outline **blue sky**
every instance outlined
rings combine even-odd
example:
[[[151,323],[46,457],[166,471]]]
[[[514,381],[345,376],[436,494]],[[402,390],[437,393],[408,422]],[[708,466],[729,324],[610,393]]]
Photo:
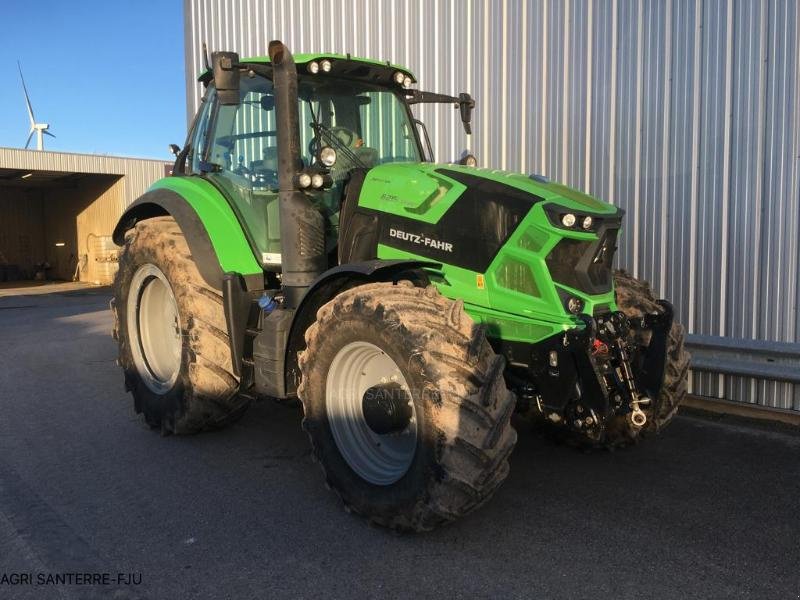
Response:
[[[0,147],[23,147],[29,131],[29,123],[16,60],[20,60],[37,121],[49,123],[55,138],[45,136],[45,149],[168,159],[167,145],[174,142],[182,146],[186,129],[182,2],[178,0],[79,0],[3,0],[0,22]]]

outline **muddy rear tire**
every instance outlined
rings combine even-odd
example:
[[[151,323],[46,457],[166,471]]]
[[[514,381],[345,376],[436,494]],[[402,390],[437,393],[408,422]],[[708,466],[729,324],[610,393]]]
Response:
[[[493,352],[482,329],[463,311],[463,304],[443,298],[434,287],[419,288],[406,281],[399,284],[377,283],[359,286],[342,293],[319,309],[317,319],[306,332],[307,349],[298,357],[302,378],[298,393],[304,408],[303,426],[310,438],[314,457],[323,469],[328,485],[338,493],[347,509],[368,518],[372,523],[398,530],[425,531],[455,519],[481,506],[491,497],[509,473],[508,457],[517,439],[510,422],[515,403],[503,380],[504,359]],[[377,389],[396,391],[403,402],[391,406],[377,425],[366,417],[374,412],[370,394]]]
[[[126,391],[133,393],[135,412],[143,414],[147,423],[163,433],[185,434],[222,427],[239,417],[247,408],[250,401],[237,395],[239,383],[233,372],[230,348],[220,291],[213,288],[204,281],[193,260],[183,234],[173,217],[164,216],[141,221],[127,233],[113,287],[114,336],[118,343],[119,354],[118,361],[124,371]]]

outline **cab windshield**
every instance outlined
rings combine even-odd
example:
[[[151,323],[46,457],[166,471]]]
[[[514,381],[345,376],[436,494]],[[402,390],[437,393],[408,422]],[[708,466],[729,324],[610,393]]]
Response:
[[[360,161],[360,166],[368,167],[391,162],[416,162],[422,160],[415,135],[416,131],[405,105],[394,91],[360,82],[325,81],[312,77],[300,78],[299,87],[301,138],[308,139],[309,150],[313,151],[314,123],[319,123],[329,135],[323,137],[322,143],[340,147],[347,159]],[[335,142],[326,141],[326,137],[336,137]]]

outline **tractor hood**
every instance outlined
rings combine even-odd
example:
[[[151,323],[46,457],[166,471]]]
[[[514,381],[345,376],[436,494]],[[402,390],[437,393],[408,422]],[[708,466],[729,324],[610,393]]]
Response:
[[[367,172],[358,199],[358,209],[374,216],[378,244],[405,252],[469,270],[483,273],[504,244],[535,206],[540,205],[546,210],[558,214],[592,215],[595,221],[619,217],[621,211],[615,207],[572,189],[537,176],[533,177],[501,171],[448,164],[418,163],[392,163],[374,167]],[[585,237],[592,232],[578,230],[565,234]]]
[[[508,196],[514,204],[553,202],[571,211],[600,215],[616,215],[620,211],[616,207],[576,190],[537,175],[528,176],[511,172],[443,163],[391,163],[374,167],[367,173],[361,195],[360,205],[429,222],[435,222],[447,212],[465,192],[486,196],[486,201]]]

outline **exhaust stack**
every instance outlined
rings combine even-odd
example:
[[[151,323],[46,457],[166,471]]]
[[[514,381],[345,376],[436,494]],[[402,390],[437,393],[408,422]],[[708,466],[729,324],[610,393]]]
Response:
[[[268,52],[273,68],[273,81],[277,127],[279,200],[282,264],[282,283],[285,308],[295,309],[313,281],[327,268],[325,245],[324,220],[320,213],[311,203],[308,197],[296,186],[296,175],[301,170],[297,71],[291,52],[281,41],[276,40],[269,43]]]

